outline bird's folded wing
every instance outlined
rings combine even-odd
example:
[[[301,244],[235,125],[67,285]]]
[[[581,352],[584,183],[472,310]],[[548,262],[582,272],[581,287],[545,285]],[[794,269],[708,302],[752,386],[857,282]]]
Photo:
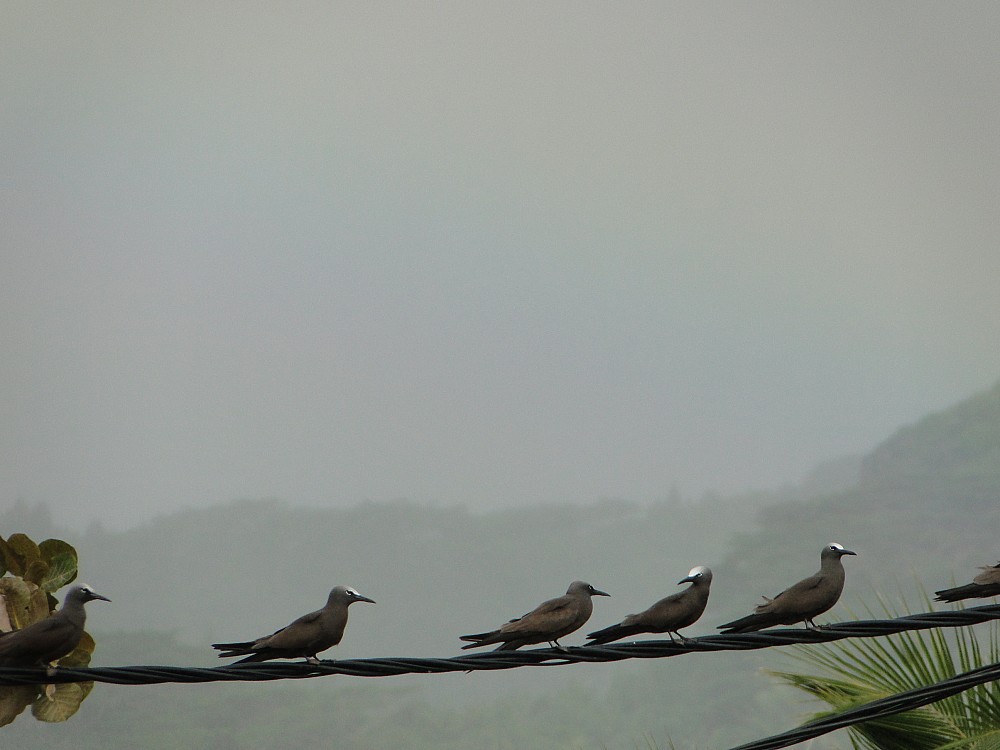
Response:
[[[996,566],[988,566],[981,568],[983,572],[977,575],[973,579],[973,583],[986,585],[991,584],[1000,584],[1000,563]]]
[[[825,578],[822,575],[818,574],[802,580],[787,589],[780,596],[792,593],[797,594],[806,592],[816,588],[822,584]]]
[[[318,621],[323,613],[323,610],[318,610],[302,616],[298,618],[289,625],[281,630],[285,630],[289,627],[296,626],[302,624],[306,624]]]
[[[547,631],[558,628],[563,620],[572,620],[573,614],[569,609],[567,602],[549,601],[540,605],[534,610],[528,613],[517,620],[505,624],[501,629],[504,633],[522,632]]]
[[[280,649],[292,649],[299,648],[313,640],[317,632],[317,628],[313,625],[309,623],[296,623],[298,627],[289,626],[279,631],[267,639],[265,644],[267,648]]]
[[[660,600],[653,605],[647,612],[654,616],[661,617],[668,616],[679,609],[686,604],[682,594],[676,594]]]

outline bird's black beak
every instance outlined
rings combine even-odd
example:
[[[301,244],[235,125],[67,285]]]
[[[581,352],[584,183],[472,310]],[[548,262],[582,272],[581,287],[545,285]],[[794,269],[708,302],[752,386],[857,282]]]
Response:
[[[678,581],[678,585],[688,582],[692,582],[696,580],[697,579],[693,576],[688,576]]]
[[[591,594],[593,595],[610,597],[610,594],[607,593],[603,591],[595,589],[592,589]]]
[[[855,556],[858,554],[855,552],[850,550],[844,549],[840,551],[840,556],[846,555],[850,555]]]
[[[109,598],[99,594],[95,592],[90,592],[88,596],[88,600],[100,600],[108,602],[112,602]]]
[[[359,601],[376,604],[375,600],[359,594],[354,597],[355,601]]]

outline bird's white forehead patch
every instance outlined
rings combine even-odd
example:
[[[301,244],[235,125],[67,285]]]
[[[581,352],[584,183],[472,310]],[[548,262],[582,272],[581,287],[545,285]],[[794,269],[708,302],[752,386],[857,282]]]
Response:
[[[832,549],[843,550],[845,549],[841,544],[837,543],[831,543],[830,546]]]
[[[352,588],[348,587],[347,589],[347,593],[354,596],[358,596],[360,595],[358,591]]]
[[[702,574],[703,570],[701,566],[697,566],[689,570],[688,577],[691,577]]]

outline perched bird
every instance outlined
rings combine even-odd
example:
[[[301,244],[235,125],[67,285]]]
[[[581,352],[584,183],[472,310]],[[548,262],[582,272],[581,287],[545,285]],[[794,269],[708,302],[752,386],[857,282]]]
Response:
[[[952,602],[970,598],[992,597],[1000,595],[1000,561],[995,566],[984,566],[979,569],[984,571],[974,577],[972,583],[953,588],[936,591],[936,601]]]
[[[348,620],[348,607],[355,602],[376,603],[352,588],[338,585],[331,590],[326,605],[321,609],[298,618],[294,622],[270,635],[246,642],[212,644],[213,648],[220,650],[219,658],[239,656],[247,657],[233,663],[263,662],[270,659],[304,657],[311,664],[319,664],[318,653],[340,643]]]
[[[707,604],[712,577],[712,571],[703,565],[691,569],[687,576],[679,581],[678,585],[690,582],[691,586],[682,591],[661,599],[644,611],[637,614],[630,614],[620,623],[589,634],[590,645],[602,644],[643,633],[667,633],[672,641],[675,634],[683,640],[688,640],[677,631],[694,624],[703,613]]]
[[[816,628],[813,618],[827,611],[838,601],[844,587],[845,573],[841,560],[841,556],[857,554],[836,543],[830,543],[821,552],[821,566],[818,573],[795,584],[772,599],[765,598],[765,603],[758,606],[752,615],[718,626],[725,633],[736,633],[754,631],[780,624],[789,625],[804,621],[807,628]]]
[[[496,643],[502,644],[495,650],[515,650],[524,645],[546,642],[557,648],[563,648],[558,642],[559,638],[575,631],[584,625],[593,612],[592,596],[610,596],[583,581],[574,581],[563,596],[548,600],[519,618],[513,619],[496,630],[475,634],[459,636],[461,640],[473,642],[461,648],[466,649]]]
[[[84,605],[87,601],[100,600],[111,602],[108,598],[95,592],[89,585],[81,584],[70,588],[60,608],[44,619],[33,623],[21,629],[0,634],[0,666],[9,667],[41,665],[49,664],[69,654],[77,647],[84,631],[86,616]]]

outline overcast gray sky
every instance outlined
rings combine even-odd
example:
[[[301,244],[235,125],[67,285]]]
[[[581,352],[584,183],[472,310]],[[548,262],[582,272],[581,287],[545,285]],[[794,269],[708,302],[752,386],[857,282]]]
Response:
[[[266,495],[315,505],[402,498],[485,507],[617,497],[645,501],[665,497],[674,483],[687,496],[796,482],[816,462],[870,448],[901,425],[989,386],[1000,376],[1000,201],[1000,5],[993,3],[462,3],[4,3],[0,28],[0,141],[2,148],[0,311],[0,504],[21,498],[123,527],[170,509]]]

